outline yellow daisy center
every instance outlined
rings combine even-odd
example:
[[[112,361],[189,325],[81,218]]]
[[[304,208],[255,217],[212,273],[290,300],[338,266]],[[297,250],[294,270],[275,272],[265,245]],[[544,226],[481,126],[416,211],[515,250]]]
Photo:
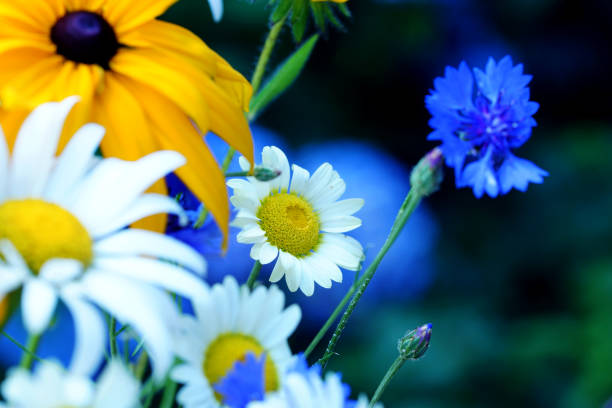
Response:
[[[214,385],[227,375],[237,361],[244,361],[246,356],[249,352],[254,354],[259,357],[264,351],[263,347],[254,337],[237,333],[226,333],[218,336],[208,347],[205,354],[205,360],[203,366],[204,373],[210,384]],[[276,366],[270,357],[267,354],[265,358],[264,379],[264,386],[266,392],[278,390],[279,386],[279,380]],[[215,392],[215,396],[218,401],[222,403],[222,396]]]
[[[265,233],[269,242],[280,249],[297,257],[304,256],[316,248],[320,239],[320,225],[318,217],[311,205],[304,199],[294,194],[282,193],[268,196],[262,201],[256,216],[261,220],[259,224]]]
[[[0,239],[6,238],[11,241],[33,272],[37,273],[46,261],[53,258],[62,258],[75,259],[86,265],[90,263],[93,257],[92,239],[87,231],[76,217],[58,205],[35,199],[5,201],[0,206]]]

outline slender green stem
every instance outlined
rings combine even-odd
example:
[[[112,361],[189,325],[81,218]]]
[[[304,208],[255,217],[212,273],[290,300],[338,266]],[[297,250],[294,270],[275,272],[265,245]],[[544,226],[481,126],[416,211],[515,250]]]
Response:
[[[171,408],[174,402],[174,397],[178,387],[178,384],[171,380],[167,379],[161,402],[159,406],[161,408]]]
[[[31,351],[23,345],[17,340],[13,337],[11,336],[3,330],[1,330],[2,335],[6,337],[7,339],[13,343],[20,349],[25,353],[27,353],[31,354],[32,358],[37,361],[41,362],[44,361],[44,360],[37,356]]]
[[[30,369],[35,356],[35,353],[38,347],[40,341],[41,335],[39,334],[34,335],[30,334],[27,341],[24,351],[21,358],[20,367],[24,368],[28,370]]]
[[[277,40],[288,15],[287,14],[272,26],[265,41],[263,48],[258,60],[251,82],[253,90],[253,94],[255,95],[259,89],[268,63]]]
[[[364,292],[370,282],[380,263],[390,248],[405,225],[407,221],[422,199],[422,196],[416,193],[411,189],[398,213],[390,232],[383,246],[373,261],[369,266],[359,281],[357,291],[351,300],[348,306],[336,328],[329,342],[325,353],[319,362],[324,369],[329,359],[333,356],[335,347],[351,315]]]
[[[369,408],[373,408],[376,402],[380,399],[388,385],[392,379],[397,373],[400,369],[406,360],[403,356],[398,356],[390,367],[385,375],[379,384],[369,404]]]
[[[225,177],[245,177],[249,175],[249,172],[247,171],[243,171],[239,172],[229,172],[225,173]]]
[[[138,359],[134,368],[134,374],[136,379],[140,381],[141,381],[144,376],[147,366],[148,360],[148,356],[145,350],[143,350]]]
[[[247,287],[251,290],[252,290],[259,274],[261,269],[262,265],[259,261],[255,261],[247,281]]]
[[[111,358],[114,358],[117,354],[117,345],[116,340],[117,336],[116,327],[116,321],[114,317],[110,316],[108,317],[109,321],[109,330],[108,328],[109,336],[110,354]]]

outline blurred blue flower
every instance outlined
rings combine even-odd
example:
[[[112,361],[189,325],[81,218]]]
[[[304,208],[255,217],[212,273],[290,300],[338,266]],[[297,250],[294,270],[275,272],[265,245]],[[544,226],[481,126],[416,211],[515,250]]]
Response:
[[[509,192],[513,188],[525,192],[529,183],[541,183],[548,173],[529,161],[513,156],[512,150],[522,146],[529,138],[536,123],[532,116],[538,109],[539,105],[529,100],[530,93],[527,85],[532,77],[524,74],[522,64],[513,66],[511,57],[507,56],[497,63],[490,57],[484,72],[476,67],[472,72],[464,61],[457,68],[446,67],[445,76],[434,79],[434,89],[426,98],[426,105],[432,116],[429,124],[434,129],[427,139],[442,141],[441,148],[449,166],[454,167],[457,187],[472,187],[475,195],[479,198],[485,193],[492,197]]]
[[[349,140],[341,140],[305,146],[297,154],[295,159],[289,156],[290,161],[312,171],[328,160],[346,182],[345,197],[363,198],[366,204],[356,215],[363,220],[363,225],[349,234],[363,244],[366,256],[364,269],[369,265],[387,237],[396,215],[410,187],[410,172],[398,161],[389,154],[369,143]],[[433,275],[433,257],[432,250],[437,238],[438,226],[426,206],[422,203],[409,220],[404,230],[383,260],[362,299],[364,303],[404,301],[423,292],[431,283]],[[316,326],[326,319],[354,282],[355,273],[344,271],[343,283],[334,285],[317,296],[307,298],[290,293],[292,300],[299,302],[304,310],[303,323]]]
[[[227,250],[224,254],[221,248],[222,238],[221,231],[210,215],[206,219],[203,225],[199,228],[194,228],[194,224],[197,220],[202,208],[201,204],[197,199],[175,175],[168,175],[166,179],[170,196],[178,198],[189,218],[189,224],[184,227],[179,226],[176,217],[170,216],[166,233],[171,236],[191,246],[205,257],[208,263],[207,281],[211,284],[221,282],[226,275],[234,275],[239,282],[246,282],[253,263],[249,255],[250,246],[237,243],[235,238],[240,229],[231,227]],[[275,145],[287,152],[287,146],[283,139],[275,133],[259,126],[250,126],[254,140],[256,161],[260,156],[263,147],[267,145]],[[223,161],[228,149],[227,144],[210,132],[206,137],[207,144],[219,162]],[[228,171],[233,172],[241,171],[238,161],[240,154],[235,154]]]
[[[263,400],[265,392],[264,385],[264,377],[265,373],[264,368],[266,357],[265,353],[258,357],[252,353],[247,353],[244,361],[237,361],[232,368],[214,387],[215,391],[222,395],[224,404],[229,408],[245,408],[249,402]]]

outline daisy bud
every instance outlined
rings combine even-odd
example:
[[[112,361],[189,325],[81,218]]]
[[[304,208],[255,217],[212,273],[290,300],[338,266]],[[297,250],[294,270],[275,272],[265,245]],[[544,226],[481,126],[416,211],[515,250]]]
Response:
[[[267,168],[265,167],[259,167],[259,166],[254,168],[254,176],[256,180],[264,182],[270,181],[276,178],[281,175],[282,172],[280,170]]]
[[[413,189],[421,196],[427,196],[437,191],[443,178],[442,166],[444,162],[442,152],[439,148],[434,148],[421,159],[412,171],[410,179],[411,187]]]
[[[421,326],[411,331],[407,332],[407,334],[398,341],[398,349],[400,356],[407,360],[408,359],[416,360],[422,357],[428,349],[430,341],[432,328],[432,324],[430,323]]]

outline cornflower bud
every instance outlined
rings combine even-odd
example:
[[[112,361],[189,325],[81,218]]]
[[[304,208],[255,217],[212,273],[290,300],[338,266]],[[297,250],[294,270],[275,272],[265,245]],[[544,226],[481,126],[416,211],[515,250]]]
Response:
[[[271,169],[264,167],[256,166],[254,169],[254,175],[255,179],[259,181],[266,182],[274,179],[281,175],[281,171],[276,169]]]
[[[430,341],[432,328],[432,324],[428,323],[406,333],[407,334],[398,341],[398,351],[403,359],[411,359],[416,360],[422,357],[428,349]]]
[[[443,170],[442,170],[444,158],[440,149],[436,147],[424,156],[413,169],[410,178],[411,188],[421,197],[427,196],[437,191],[443,178]]]

